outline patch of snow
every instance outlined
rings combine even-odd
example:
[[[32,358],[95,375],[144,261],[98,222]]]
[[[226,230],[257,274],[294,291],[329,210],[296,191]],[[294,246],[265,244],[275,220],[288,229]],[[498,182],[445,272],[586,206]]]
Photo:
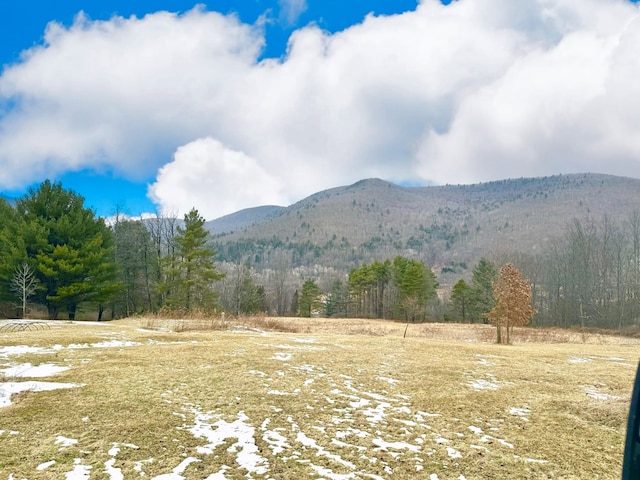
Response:
[[[42,347],[38,347],[22,345],[18,345],[16,346],[8,346],[0,347],[0,357],[5,359],[11,356],[16,356],[26,354],[45,354],[52,353],[56,348],[61,346],[55,346],[49,349]]]
[[[369,400],[365,399],[359,399],[358,401],[350,402],[349,403],[352,408],[360,408],[369,405],[371,402]]]
[[[476,390],[496,390],[501,386],[494,381],[490,381],[483,379],[478,379],[467,383],[466,385]]]
[[[59,449],[60,450],[62,450],[70,446],[75,445],[79,442],[78,441],[77,439],[68,438],[63,436],[58,436],[53,444],[57,445],[61,445]]]
[[[530,409],[525,408],[521,408],[511,407],[509,411],[509,414],[520,417],[524,420],[526,421],[528,420],[527,416],[531,413]]]
[[[91,344],[91,348],[111,348],[126,347],[130,347],[142,345],[140,342],[133,341],[115,340],[111,340],[109,341],[100,342]]]
[[[291,395],[290,393],[282,391],[276,390],[269,390],[268,389],[267,394],[271,395],[286,396]]]
[[[188,429],[196,438],[205,438],[209,443],[204,446],[197,447],[196,452],[203,454],[212,454],[217,447],[225,442],[229,437],[239,440],[226,450],[230,452],[238,452],[236,462],[251,474],[264,475],[268,470],[268,460],[258,454],[258,448],[255,442],[255,428],[247,423],[248,418],[242,411],[238,413],[238,419],[230,424],[221,419],[212,424],[208,423],[211,415],[195,411],[195,425]]]
[[[2,371],[6,377],[25,377],[38,378],[51,376],[69,369],[71,367],[65,366],[59,366],[52,364],[43,364],[35,366],[29,363],[24,363],[2,370]]]
[[[313,338],[297,338],[292,341],[299,343],[315,343],[317,339]]]
[[[292,359],[292,353],[276,352],[272,358],[273,359],[283,361],[288,361]]]
[[[476,434],[480,434],[483,433],[483,430],[480,428],[472,425],[468,427],[469,430]]]
[[[430,473],[429,480],[439,480],[439,478],[437,474],[433,473],[431,475]]]
[[[588,358],[576,357],[571,357],[568,360],[567,359],[568,363],[574,364],[587,363],[592,361],[592,360]]]
[[[142,460],[134,462],[134,468],[133,466],[134,471],[140,472],[142,477],[144,474],[142,470],[142,465],[145,463],[153,463],[154,459],[153,458],[149,458],[149,459]]]
[[[55,464],[57,462],[54,460],[50,460],[52,461],[45,462],[41,464],[36,467],[36,470],[41,471],[46,469]]]
[[[225,472],[231,468],[229,466],[223,465],[219,471],[215,473],[208,476],[205,480],[227,480],[227,477],[225,476]]]
[[[588,397],[603,401],[610,401],[615,400],[621,398],[619,397],[614,395],[603,393],[598,393],[595,389],[591,389],[587,388],[589,389],[585,389],[586,394]]]
[[[449,457],[454,459],[457,458],[462,458],[462,454],[458,451],[455,449],[451,447],[446,447],[447,453]]]
[[[201,461],[192,457],[188,457],[181,462],[178,466],[173,469],[172,473],[166,474],[162,474],[158,476],[154,476],[152,480],[185,480],[186,477],[182,476],[182,474],[190,464],[196,462]]]
[[[42,391],[48,391],[60,389],[74,388],[84,386],[83,384],[64,383],[46,382],[30,381],[32,382],[8,382],[0,383],[0,408],[11,405],[11,395],[27,391],[37,392]]]
[[[387,377],[379,376],[375,378],[381,381],[386,382],[393,385],[399,383],[399,380]]]
[[[328,458],[348,468],[355,469],[355,465],[352,463],[341,458],[339,455],[333,454],[324,449],[322,446],[318,445],[316,441],[310,438],[302,432],[298,432],[296,437],[296,441],[300,443],[304,446],[317,450],[317,456],[323,456]]]
[[[114,467],[116,460],[115,458],[111,458],[104,463],[105,467],[105,472],[111,480],[124,480],[124,477],[122,473],[121,469]]]
[[[543,464],[550,463],[546,460],[534,459],[530,458],[527,458],[524,460],[528,463],[534,463]]]
[[[88,480],[90,477],[90,471],[92,467],[89,465],[83,465],[81,459],[78,458],[74,460],[74,468],[72,471],[65,473],[65,480]]]
[[[398,450],[406,449],[412,452],[420,452],[420,446],[414,445],[404,442],[387,442],[379,438],[372,439],[372,443],[378,447],[374,450],[381,451],[388,451],[389,449]]]

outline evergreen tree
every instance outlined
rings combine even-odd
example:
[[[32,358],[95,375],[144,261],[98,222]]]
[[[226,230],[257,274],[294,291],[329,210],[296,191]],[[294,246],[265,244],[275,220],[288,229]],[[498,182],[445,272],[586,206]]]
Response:
[[[493,284],[497,277],[497,272],[495,266],[485,258],[481,258],[473,271],[470,296],[469,295],[468,310],[469,318],[471,322],[484,321],[485,314],[490,311],[494,304],[493,293]]]
[[[536,312],[531,303],[532,297],[531,286],[523,277],[520,271],[512,263],[507,263],[500,269],[499,276],[494,288],[495,305],[486,315],[492,325],[496,325],[497,337],[497,343],[510,343],[513,326],[524,326],[528,324],[530,319]]]
[[[179,226],[175,237],[176,253],[175,258],[170,258],[166,273],[167,282],[164,290],[169,292],[165,303],[172,308],[184,310],[188,312],[198,309],[209,311],[216,307],[217,294],[213,289],[213,283],[224,276],[216,270],[213,260],[215,253],[207,244],[208,233],[204,227],[205,221],[195,208],[184,216],[184,228]]]
[[[471,294],[471,289],[463,279],[460,279],[454,286],[451,293],[450,304],[450,319],[457,321],[466,322],[468,319],[468,308],[469,298]]]
[[[299,316],[304,317],[311,317],[312,313],[317,310],[320,306],[318,299],[320,292],[319,288],[314,279],[307,279],[304,283],[302,287],[301,293],[299,298],[298,311]]]
[[[342,281],[338,279],[332,285],[331,290],[327,297],[325,308],[325,313],[327,317],[341,317],[343,318],[347,316],[347,308],[348,296],[344,285]]]
[[[102,219],[96,217],[92,210],[84,207],[84,199],[74,192],[63,189],[60,183],[52,183],[47,180],[36,189],[31,189],[27,195],[16,202],[17,214],[22,222],[21,230],[25,245],[27,259],[34,268],[38,279],[42,286],[35,298],[47,306],[49,317],[56,319],[60,310],[66,310],[70,319],[74,319],[78,306],[85,302],[100,302],[113,291],[113,284],[115,280],[115,271],[113,259],[113,243],[111,233]]]
[[[412,260],[402,257],[395,257],[393,264],[393,271],[394,285],[396,286],[398,293],[396,308],[404,317],[407,321],[425,317],[427,301],[436,295],[437,282],[435,276],[429,267],[425,264],[417,260]]]

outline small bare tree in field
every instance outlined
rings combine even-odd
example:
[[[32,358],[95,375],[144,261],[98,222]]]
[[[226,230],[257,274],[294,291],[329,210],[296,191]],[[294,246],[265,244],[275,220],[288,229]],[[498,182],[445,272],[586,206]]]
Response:
[[[507,263],[500,270],[498,278],[493,287],[493,294],[496,304],[486,315],[492,325],[497,327],[497,343],[511,343],[511,334],[514,326],[526,326],[533,315],[537,312],[532,306],[532,291],[531,286],[523,277],[520,271],[512,263]]]
[[[28,263],[22,262],[16,269],[11,279],[11,289],[21,300],[22,319],[26,317],[27,309],[27,300],[35,293],[38,288],[38,280],[35,276],[34,270],[30,267]]]

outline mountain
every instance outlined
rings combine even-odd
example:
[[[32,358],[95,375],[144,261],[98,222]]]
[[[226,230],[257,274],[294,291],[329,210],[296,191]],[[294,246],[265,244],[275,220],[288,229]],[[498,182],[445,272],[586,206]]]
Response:
[[[262,223],[276,216],[287,208],[279,206],[262,206],[253,208],[245,209],[239,211],[219,218],[212,221],[206,222],[205,226],[210,232],[218,234],[229,233]]]
[[[378,179],[363,180],[351,185],[318,192],[288,207],[259,207],[228,216],[234,218],[233,229],[224,217],[208,224],[224,227],[213,228],[214,244],[220,260],[237,261],[242,258],[250,258],[256,268],[268,267],[276,252],[286,252],[294,266],[322,265],[346,271],[362,263],[402,255],[423,260],[438,270],[455,272],[470,269],[480,257],[506,252],[542,252],[566,232],[567,227],[574,219],[600,222],[604,216],[617,223],[625,221],[635,211],[640,209],[640,179],[588,173],[537,178],[512,179],[471,185],[455,185],[420,187],[403,187]]]

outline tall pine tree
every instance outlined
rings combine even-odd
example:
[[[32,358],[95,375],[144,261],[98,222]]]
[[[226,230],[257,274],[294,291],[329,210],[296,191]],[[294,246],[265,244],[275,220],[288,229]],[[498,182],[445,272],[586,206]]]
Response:
[[[166,277],[165,288],[167,292],[166,305],[171,308],[191,312],[195,310],[201,310],[209,312],[216,308],[217,294],[214,290],[214,282],[221,279],[224,275],[218,272],[213,261],[215,253],[208,245],[208,233],[204,227],[205,221],[195,208],[184,216],[184,227],[179,227],[174,240],[176,246],[175,257],[168,259],[165,273]]]
[[[52,183],[47,180],[36,189],[31,189],[27,195],[16,202],[17,215],[22,223],[20,230],[24,241],[27,260],[34,268],[38,279],[42,287],[35,296],[37,301],[47,306],[49,318],[56,318],[61,310],[66,311],[70,319],[74,319],[79,305],[90,302],[100,304],[113,294],[116,274],[112,251],[113,245],[111,233],[101,218],[97,218],[92,210],[84,207],[84,198],[71,191],[63,189],[60,183]]]

